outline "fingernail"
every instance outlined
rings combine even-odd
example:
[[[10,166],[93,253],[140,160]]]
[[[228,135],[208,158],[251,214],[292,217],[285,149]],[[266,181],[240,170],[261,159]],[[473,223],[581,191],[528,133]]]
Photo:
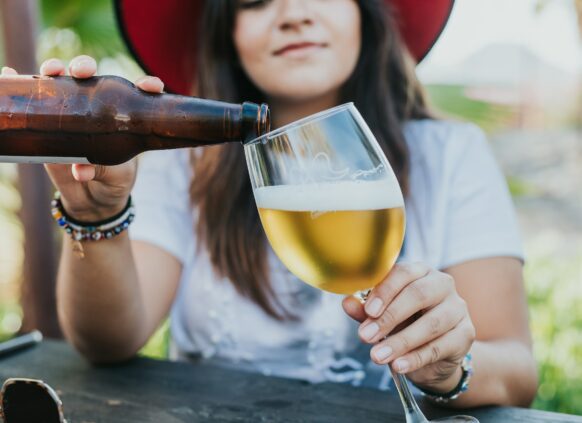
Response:
[[[375,351],[375,357],[379,360],[384,360],[386,359],[392,354],[393,350],[388,346],[384,346]]]
[[[377,323],[371,323],[362,329],[361,334],[363,338],[368,340],[372,338],[379,331],[379,327]]]
[[[405,373],[409,370],[410,366],[409,362],[407,360],[403,359],[399,359],[395,361],[394,365],[398,373]]]
[[[46,73],[46,69],[52,65],[53,63],[53,59],[50,59],[45,62],[41,64],[40,71],[41,74],[45,74]]]
[[[163,91],[165,86],[163,82],[160,78],[156,77],[155,76],[155,81],[159,84],[161,88],[160,89],[161,93]]]
[[[4,75],[14,75],[18,73],[12,68],[4,66],[3,68],[2,66],[1,73]]]
[[[164,87],[164,85],[161,79],[157,77],[149,77],[151,83],[158,84],[161,86],[160,91],[163,91]]]
[[[46,67],[46,66],[53,65],[59,65],[60,63],[58,59],[54,58],[49,58],[51,59],[46,60],[42,65]]]
[[[380,311],[382,307],[383,303],[381,299],[379,298],[375,298],[368,302],[367,301],[366,306],[365,308],[368,315],[376,316]]]
[[[135,85],[141,88],[140,86],[145,82],[149,81],[149,83],[159,84],[160,85],[159,92],[163,92],[164,88],[164,84],[162,80],[160,78],[151,76],[144,76],[139,78],[135,81]]]
[[[79,69],[88,65],[91,63],[89,60],[85,59],[81,59],[79,60],[74,62],[72,66],[72,69],[76,71],[80,70]]]
[[[81,70],[84,68],[92,67],[96,67],[96,63],[94,59],[88,58],[84,58],[80,59],[77,59],[79,60],[73,62],[71,67],[73,71],[77,72]]]

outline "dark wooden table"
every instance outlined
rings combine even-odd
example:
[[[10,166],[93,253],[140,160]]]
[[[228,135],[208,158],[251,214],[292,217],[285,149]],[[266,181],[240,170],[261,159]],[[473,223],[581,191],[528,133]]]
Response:
[[[103,367],[92,366],[63,342],[45,341],[39,346],[0,359],[0,378],[25,377],[43,379],[59,393],[63,402],[66,417],[69,423],[125,423],[232,422],[321,422],[338,423],[347,422],[370,423],[405,422],[400,402],[396,395],[378,391],[335,384],[313,385],[297,381],[231,371],[209,366],[169,362],[138,358],[122,365]],[[582,417],[513,408],[484,408],[469,411],[483,422],[553,422],[582,422]],[[425,402],[420,402],[428,417],[444,416],[453,412],[433,407]]]

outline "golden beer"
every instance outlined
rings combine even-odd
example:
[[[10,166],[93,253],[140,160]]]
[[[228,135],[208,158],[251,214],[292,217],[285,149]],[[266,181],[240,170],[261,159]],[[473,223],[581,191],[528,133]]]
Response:
[[[262,223],[272,248],[288,269],[303,281],[323,290],[346,295],[373,287],[385,277],[397,258],[404,238],[405,218],[402,196],[399,192],[392,195],[387,185],[379,181],[361,183],[349,182],[303,186],[280,186],[259,188],[254,192]]]

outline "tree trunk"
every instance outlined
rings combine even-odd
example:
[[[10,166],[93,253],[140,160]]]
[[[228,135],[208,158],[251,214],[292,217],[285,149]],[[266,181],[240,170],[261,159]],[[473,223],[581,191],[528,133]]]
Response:
[[[56,247],[52,220],[49,207],[51,192],[50,183],[42,165],[19,165],[18,170],[20,192],[22,199],[22,208],[20,215],[24,228],[24,246],[25,252],[21,301],[24,315],[22,331],[27,331],[37,327],[46,337],[61,337],[56,310],[55,290],[56,270]],[[21,73],[31,74],[38,72],[35,47],[38,30],[38,7],[37,0],[0,0],[2,11],[5,57],[6,65],[14,68]]]

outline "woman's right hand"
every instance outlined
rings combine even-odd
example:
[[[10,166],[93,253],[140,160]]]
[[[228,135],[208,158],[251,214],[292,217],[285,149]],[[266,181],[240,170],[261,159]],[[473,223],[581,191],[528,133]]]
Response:
[[[107,166],[83,164],[64,165],[60,164],[46,164],[45,167],[53,183],[60,192],[64,208],[70,216],[80,221],[93,222],[109,218],[120,212],[125,206],[135,181],[137,170],[137,162],[135,158],[126,163],[114,166]],[[73,59],[69,66],[69,72],[71,76],[81,79],[94,76],[97,69],[96,61],[91,57],[84,55]],[[65,66],[59,59],[49,59],[40,66],[40,74],[48,76],[60,76],[65,75]],[[163,91],[163,84],[159,78],[146,76],[139,79],[135,84],[142,90],[154,93],[159,93]],[[5,68],[2,73],[15,73],[13,69]]]

